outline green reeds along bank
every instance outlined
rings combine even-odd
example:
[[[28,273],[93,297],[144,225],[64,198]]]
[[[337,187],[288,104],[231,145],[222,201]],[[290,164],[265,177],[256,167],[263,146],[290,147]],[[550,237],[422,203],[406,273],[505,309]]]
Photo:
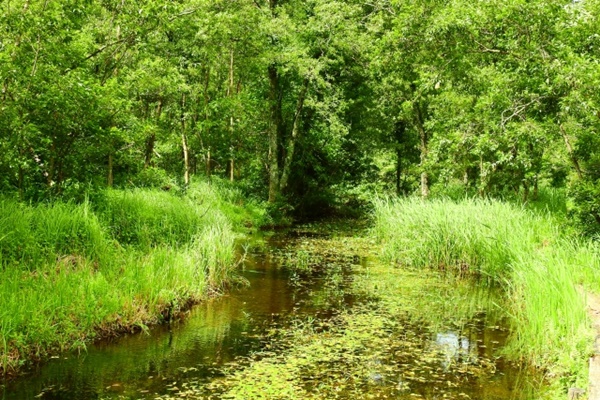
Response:
[[[232,209],[210,185],[200,187],[205,196],[179,196],[149,189],[129,191],[109,190],[94,202],[81,204],[63,203],[28,205],[6,199],[0,200],[0,371],[15,373],[23,365],[62,350],[83,349],[90,340],[124,331],[145,330],[148,325],[167,320],[194,303],[219,290],[230,280],[236,263],[234,249],[234,228],[221,208]],[[258,224],[263,215],[256,204],[254,213],[243,214],[247,225]]]
[[[451,270],[458,274],[478,276],[480,282],[503,285],[506,295],[505,312],[512,320],[513,335],[509,350],[510,356],[546,369],[558,394],[570,386],[586,387],[587,365],[594,335],[586,310],[586,291],[598,293],[600,289],[600,251],[597,244],[565,236],[555,217],[545,212],[533,212],[521,206],[498,201],[465,199],[457,202],[450,200],[424,200],[412,198],[395,200],[380,200],[376,202],[374,234],[383,245],[386,258],[406,267]]]

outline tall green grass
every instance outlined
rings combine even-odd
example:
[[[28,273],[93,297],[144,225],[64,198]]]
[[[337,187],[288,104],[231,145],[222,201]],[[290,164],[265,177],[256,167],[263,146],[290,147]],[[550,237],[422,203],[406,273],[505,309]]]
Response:
[[[204,181],[200,181],[192,183],[186,192],[186,197],[196,204],[200,205],[203,211],[218,209],[231,223],[235,231],[251,228],[255,229],[263,226],[272,225],[273,223],[270,216],[267,212],[267,204],[259,200],[244,195],[238,188],[228,181],[215,178],[212,178],[211,183]]]
[[[417,268],[433,267],[480,276],[485,282],[501,284],[506,290],[506,312],[513,318],[513,339],[510,348],[512,355],[547,369],[552,376],[561,378],[556,381],[562,385],[582,384],[586,377],[587,358],[590,353],[593,336],[586,310],[585,291],[599,292],[600,286],[600,252],[597,245],[566,236],[557,218],[540,208],[533,210],[525,206],[491,200],[465,199],[457,202],[447,199],[425,201],[414,199],[380,200],[376,202],[374,235],[384,244],[384,256],[401,264]]]
[[[35,206],[29,206],[6,199],[0,199],[0,264],[4,267],[10,264],[19,268],[35,269],[38,265],[54,261],[60,257],[72,254],[76,254],[93,259],[99,259],[105,253],[107,246],[105,233],[96,216],[90,209],[89,203],[78,204],[64,203],[42,204]]]
[[[149,189],[136,189],[131,191],[115,190],[107,190],[97,203],[96,208],[103,223],[111,236],[121,244],[126,245],[133,245],[144,248],[165,244],[187,243],[194,237],[200,228],[215,224],[222,224],[226,222],[225,216],[216,209],[211,209],[202,210],[200,206],[194,203],[188,198],[175,195],[166,192]]]
[[[511,267],[517,258],[532,251],[536,247],[557,239],[558,233],[557,227],[527,211],[522,207],[491,200],[465,200],[457,203],[450,200],[433,200],[426,202],[416,198],[411,198],[400,201],[381,200],[376,203],[376,221],[374,232],[378,239],[385,244],[384,253],[387,258],[415,267],[433,266],[443,268],[459,268],[464,272],[477,273],[490,280],[502,280],[512,272]]]
[[[150,189],[138,189],[130,191],[108,190],[92,202],[80,204],[60,203],[29,205],[6,199],[0,201],[0,370],[13,371],[31,360],[40,359],[55,351],[84,347],[93,338],[128,330],[136,330],[170,318],[189,305],[220,289],[231,277],[235,266],[234,241],[234,226],[226,213],[243,206],[229,204],[213,186],[199,184],[193,196],[178,195]],[[256,224],[262,216],[260,211],[245,214],[242,210],[236,224]]]

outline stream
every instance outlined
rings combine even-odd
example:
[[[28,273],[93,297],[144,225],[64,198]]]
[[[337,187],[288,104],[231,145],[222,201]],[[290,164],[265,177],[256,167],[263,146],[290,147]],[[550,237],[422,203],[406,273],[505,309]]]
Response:
[[[295,365],[290,371],[305,371],[292,388],[301,398],[334,398],[465,399],[532,399],[542,386],[540,377],[505,360],[501,355],[508,336],[508,328],[502,314],[489,308],[495,301],[481,301],[481,290],[472,290],[478,294],[466,299],[473,304],[457,318],[449,317],[456,306],[445,294],[459,291],[435,280],[436,293],[430,288],[422,289],[423,295],[411,295],[417,288],[403,275],[393,281],[406,280],[406,299],[393,300],[399,295],[379,298],[375,295],[385,284],[378,284],[375,292],[355,288],[357,281],[372,282],[368,275],[376,273],[377,248],[365,238],[353,242],[348,234],[333,235],[322,228],[298,227],[291,231],[253,239],[245,245],[247,252],[241,274],[248,284],[194,307],[182,321],[152,328],[148,333],[132,334],[87,346],[87,352],[62,354],[28,371],[18,379],[0,382],[0,400],[47,399],[106,399],[245,398],[238,382],[244,376],[251,382],[259,381],[250,366],[263,365]],[[383,321],[372,345],[381,347],[375,350],[348,340],[360,336],[349,333],[353,318]],[[351,349],[346,352],[327,353],[327,362],[317,358],[320,350],[306,350],[321,340],[325,347]],[[312,337],[305,343],[292,331],[307,328],[305,337]],[[356,328],[361,332],[374,323],[368,322]],[[231,375],[239,376],[233,384],[228,381]],[[370,349],[356,353],[361,346]],[[438,315],[433,310],[446,309]],[[337,340],[331,347],[327,340]]]

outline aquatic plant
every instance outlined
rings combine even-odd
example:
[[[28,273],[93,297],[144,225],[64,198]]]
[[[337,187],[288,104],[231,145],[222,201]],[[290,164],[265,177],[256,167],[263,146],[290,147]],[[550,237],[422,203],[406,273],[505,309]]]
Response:
[[[425,201],[413,199],[379,200],[376,204],[374,234],[384,246],[384,257],[406,267],[433,268],[482,277],[482,282],[499,284],[505,288],[509,300],[507,312],[513,320],[512,356],[524,359],[546,369],[560,386],[583,384],[588,356],[593,337],[585,308],[585,294],[577,290],[578,284],[590,291],[597,291],[600,274],[597,245],[577,239],[567,237],[557,219],[543,211],[530,211],[524,206],[493,200],[467,199],[456,202],[448,199]]]
[[[526,382],[521,382],[514,387],[496,381],[504,373],[496,369],[494,348],[500,347],[503,334],[500,328],[483,328],[498,324],[502,314],[494,310],[498,300],[490,290],[473,291],[469,282],[446,279],[429,270],[420,272],[397,268],[391,264],[374,262],[357,269],[354,281],[345,286],[345,293],[365,297],[351,306],[338,305],[333,317],[294,316],[270,329],[263,339],[262,349],[228,363],[223,367],[219,376],[209,382],[200,379],[178,380],[177,388],[160,397],[164,399],[198,398],[251,399],[274,398],[299,399],[368,398],[432,398],[436,396],[452,398],[479,398],[481,385],[501,396],[515,389],[515,399],[529,399],[538,389]],[[328,293],[327,288],[316,285],[310,287],[310,298],[314,301],[320,298],[319,292]],[[349,254],[355,254],[356,247],[340,245],[346,253],[338,252],[339,261],[345,262]],[[333,248],[340,244],[330,241]]]

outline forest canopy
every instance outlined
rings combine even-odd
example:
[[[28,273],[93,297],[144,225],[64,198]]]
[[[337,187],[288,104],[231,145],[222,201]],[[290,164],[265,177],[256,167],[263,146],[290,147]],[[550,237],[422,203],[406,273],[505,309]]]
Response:
[[[216,176],[235,181],[251,195],[307,213],[342,203],[361,203],[366,193],[389,191],[400,194],[469,193],[484,196],[516,195],[526,200],[536,196],[540,186],[567,188],[569,210],[588,233],[600,232],[600,65],[600,0],[533,1],[327,0],[192,0],[166,1],[6,0],[0,4],[0,191],[28,201],[56,197],[78,198],[98,188],[135,186],[186,187],[190,180]]]

